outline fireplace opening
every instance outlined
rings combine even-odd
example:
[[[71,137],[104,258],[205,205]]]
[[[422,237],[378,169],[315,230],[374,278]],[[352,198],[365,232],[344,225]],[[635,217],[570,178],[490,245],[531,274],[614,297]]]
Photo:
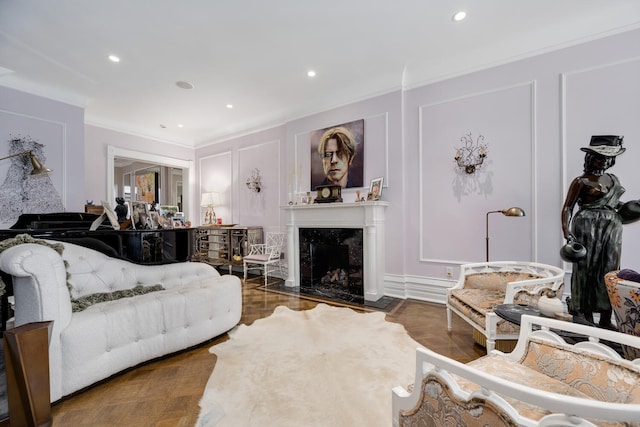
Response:
[[[300,292],[332,299],[349,302],[364,303],[363,268],[363,236],[362,229],[345,228],[341,229],[301,229],[299,230],[300,258]]]
[[[317,243],[311,243],[311,267],[312,273],[311,280],[313,284],[319,282],[324,285],[331,286],[348,287],[349,254],[348,249],[348,245],[332,245]]]

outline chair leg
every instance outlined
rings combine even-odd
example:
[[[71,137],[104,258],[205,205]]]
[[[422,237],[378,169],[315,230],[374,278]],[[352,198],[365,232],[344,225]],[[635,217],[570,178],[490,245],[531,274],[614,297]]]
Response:
[[[446,311],[447,319],[447,327],[449,332],[453,331],[452,330],[452,320],[453,322],[452,315],[452,311],[451,309],[447,307]]]
[[[267,287],[268,277],[268,267],[265,263],[264,268],[264,274],[265,288]]]
[[[246,282],[247,278],[247,272],[248,268],[247,267],[247,263],[245,262],[243,263],[244,277],[244,282]]]
[[[495,349],[496,341],[487,337],[486,340],[486,348],[487,354],[494,350]]]

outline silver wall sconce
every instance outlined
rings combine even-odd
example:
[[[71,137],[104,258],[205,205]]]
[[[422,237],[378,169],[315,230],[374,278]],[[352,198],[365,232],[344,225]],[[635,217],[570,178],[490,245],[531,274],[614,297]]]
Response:
[[[487,155],[487,146],[484,142],[484,136],[479,135],[475,142],[474,141],[470,133],[460,138],[460,140],[464,145],[456,150],[455,156],[454,158],[458,166],[468,174],[473,174],[477,169],[481,167]]]
[[[251,191],[258,193],[261,191],[261,181],[260,172],[258,168],[255,168],[252,173],[251,177],[247,178],[246,183],[247,188]]]

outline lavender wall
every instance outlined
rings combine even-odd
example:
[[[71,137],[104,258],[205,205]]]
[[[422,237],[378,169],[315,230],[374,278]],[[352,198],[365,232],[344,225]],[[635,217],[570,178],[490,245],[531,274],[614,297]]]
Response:
[[[408,88],[291,121],[262,131],[192,149],[82,124],[82,109],[0,87],[0,110],[5,136],[17,126],[22,134],[48,127],[54,130],[39,137],[56,135],[55,140],[42,140],[56,170],[67,210],[81,210],[85,199],[99,200],[106,195],[107,145],[183,159],[195,159],[193,192],[196,199],[202,191],[221,191],[222,203],[216,210],[226,223],[263,226],[267,230],[285,230],[284,216],[280,208],[288,203],[291,193],[310,190],[309,166],[311,158],[309,135],[314,130],[359,119],[365,120],[365,182],[382,175],[385,180],[383,200],[388,201],[386,234],[385,293],[442,302],[446,288],[453,283],[446,270],[451,269],[455,278],[458,264],[485,259],[485,212],[517,205],[525,209],[525,218],[507,218],[498,214],[490,216],[491,259],[520,259],[563,265],[557,252],[562,244],[560,212],[569,181],[582,172],[583,153],[578,148],[587,145],[591,134],[624,134],[627,151],[612,170],[627,189],[625,200],[640,198],[640,172],[634,161],[640,153],[640,29],[421,87]],[[474,176],[461,173],[452,158],[463,134],[484,135],[489,148],[487,162]],[[622,266],[639,270],[640,224],[625,225]],[[244,184],[254,168],[259,168],[263,181],[263,192],[251,193]],[[193,223],[201,223],[203,210],[193,201]],[[343,191],[345,201],[355,200],[355,188]]]
[[[196,150],[196,166],[200,192],[214,191],[220,193],[220,206],[215,207],[217,216],[222,217],[224,223],[263,227],[264,231],[284,231],[280,213],[280,206],[287,203],[286,195],[285,144],[284,127],[277,127],[268,130],[203,147]],[[255,168],[259,169],[263,189],[258,193],[250,191],[245,184]],[[201,211],[200,224],[204,211],[203,207]]]
[[[383,199],[391,203],[387,211],[385,285],[386,294],[442,301],[461,263],[485,260],[486,212],[520,206],[527,214],[522,218],[508,218],[499,214],[489,215],[491,259],[516,259],[563,265],[558,252],[563,243],[560,222],[560,212],[568,184],[572,178],[582,173],[583,154],[578,148],[587,145],[591,134],[624,134],[627,150],[613,170],[628,190],[626,200],[640,197],[639,171],[632,160],[640,154],[640,124],[637,119],[640,108],[640,30],[622,34],[421,87],[409,88],[288,122],[277,128],[198,149],[195,156],[203,160],[223,154],[232,171],[248,169],[262,160],[263,170],[276,179],[279,186],[278,205],[287,202],[290,192],[310,190],[309,169],[309,133],[314,130],[358,119],[365,118],[365,183],[377,176],[385,177]],[[473,175],[464,174],[456,165],[453,158],[461,137],[469,133],[484,136],[488,147],[487,162]],[[622,266],[640,269],[636,254],[640,248],[640,224],[625,225]],[[244,207],[233,216],[237,221],[252,220],[260,225],[284,228],[283,219],[275,204],[259,207],[260,217],[242,214]],[[233,171],[230,193],[237,198],[247,197],[242,192],[243,180]],[[343,197],[347,202],[354,198],[354,190],[344,190]],[[200,169],[201,179],[206,181],[210,168]],[[262,152],[263,143],[272,148]]]
[[[415,249],[416,256],[407,258],[406,276],[423,276],[434,286],[426,291],[415,286],[415,294],[427,299],[439,299],[438,285],[445,288],[446,268],[467,261],[482,261],[484,256],[485,212],[517,205],[523,207],[528,215],[524,218],[490,217],[490,240],[492,259],[525,259],[562,266],[558,251],[563,242],[560,221],[560,212],[570,179],[581,174],[584,155],[578,148],[587,145],[592,134],[624,134],[628,150],[611,171],[617,175],[627,189],[626,200],[640,198],[640,183],[633,159],[640,155],[639,95],[640,31],[627,33],[408,91],[405,96],[406,162],[407,178],[407,193],[419,195],[406,200],[408,246]],[[467,132],[484,133],[489,145],[488,165],[473,176],[461,176],[451,160],[459,137]],[[622,266],[640,269],[638,257],[640,224],[625,225]],[[467,192],[460,192],[460,186],[468,188]],[[406,284],[410,295],[412,285]]]
[[[8,155],[8,143],[11,137],[29,137],[43,145],[44,158],[40,160],[53,170],[48,177],[38,178],[50,181],[62,202],[63,209],[67,211],[83,210],[84,201],[84,117],[83,108],[28,94],[0,86],[0,158]],[[7,159],[0,162],[0,179],[5,181],[11,160]],[[6,227],[15,223],[15,219],[6,218],[0,222],[0,227]]]

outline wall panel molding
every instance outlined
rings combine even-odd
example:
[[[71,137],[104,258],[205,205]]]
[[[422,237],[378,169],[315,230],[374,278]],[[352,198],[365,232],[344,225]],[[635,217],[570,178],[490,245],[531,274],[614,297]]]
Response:
[[[434,200],[426,199],[425,195],[432,188],[427,187],[430,182],[437,182],[429,176],[434,162],[425,162],[428,151],[434,148],[425,144],[426,132],[425,116],[429,109],[441,107],[448,108],[455,103],[477,100],[488,96],[504,94],[514,90],[527,89],[528,107],[531,113],[527,118],[530,129],[528,135],[531,144],[526,154],[531,158],[525,159],[531,168],[531,173],[529,185],[531,195],[530,202],[532,209],[527,213],[531,226],[531,255],[534,260],[537,255],[536,223],[537,211],[536,183],[537,179],[536,155],[537,151],[536,126],[536,81],[532,80],[511,85],[503,86],[424,104],[418,105],[418,142],[419,162],[418,166],[419,184],[419,224],[418,228],[419,236],[419,261],[423,263],[452,264],[462,264],[468,261],[446,257],[439,258],[428,255],[424,245],[428,228],[425,217],[428,209],[434,209]],[[478,228],[482,230],[482,242],[484,242],[484,211],[477,219]],[[436,208],[453,212],[460,206],[443,206],[441,202]],[[451,154],[450,158],[453,166],[454,145],[455,141],[451,141]],[[489,141],[489,152],[488,161],[492,161],[494,157],[491,152],[491,142]],[[506,208],[511,206],[497,206],[490,210]],[[461,117],[459,121],[469,120],[469,118]],[[493,126],[497,128],[501,125],[494,122]],[[491,109],[500,107],[493,104]],[[478,232],[474,239],[480,238]],[[461,126],[456,122],[454,126]],[[489,173],[485,169],[482,173]],[[433,243],[438,246],[438,242]]]

